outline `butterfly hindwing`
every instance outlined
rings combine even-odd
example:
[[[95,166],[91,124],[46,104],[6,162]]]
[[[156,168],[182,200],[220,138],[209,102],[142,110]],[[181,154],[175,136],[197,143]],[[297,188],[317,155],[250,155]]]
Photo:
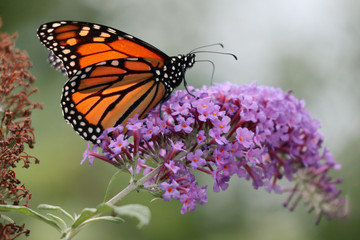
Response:
[[[62,105],[64,117],[82,137],[95,142],[96,138],[101,134],[104,129],[123,123],[136,114],[141,118],[165,97],[166,91],[164,86],[160,81],[155,81],[154,74],[150,72],[144,72],[145,66],[151,67],[151,63],[136,59],[116,59],[102,62],[85,68],[78,71],[64,86],[61,104]],[[133,63],[143,62],[143,68],[133,69]]]

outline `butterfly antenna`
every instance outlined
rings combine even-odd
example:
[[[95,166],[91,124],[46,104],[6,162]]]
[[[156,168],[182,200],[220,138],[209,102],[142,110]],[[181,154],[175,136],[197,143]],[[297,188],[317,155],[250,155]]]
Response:
[[[207,50],[199,50],[201,49],[210,47],[215,46],[219,46],[224,49],[224,45],[221,43],[213,43],[215,44],[210,44],[202,46],[195,48],[189,52],[189,54],[206,53],[212,53],[226,55],[231,56],[236,60],[238,59],[236,55],[228,52],[211,51]],[[207,62],[211,64],[212,66],[211,83],[210,81],[211,85],[213,84],[213,80],[215,71],[215,63],[210,60],[197,60],[194,62]],[[182,69],[184,76],[184,84],[185,88],[189,95],[196,97],[192,94],[191,94],[187,88],[187,83],[185,79],[184,69]]]
[[[237,60],[237,56],[234,54],[226,52],[211,51],[207,50],[200,50],[199,52],[199,49],[208,48],[208,47],[217,46],[221,46],[219,47],[224,48],[224,45],[221,43],[213,43],[215,44],[210,44],[198,47],[190,51],[190,53],[196,54],[197,53],[213,53],[218,54],[229,55],[235,58],[235,60]]]
[[[215,46],[221,46],[219,47],[224,48],[224,45],[221,43],[212,43],[214,44],[210,44],[198,47],[190,51],[190,53],[195,53],[193,52],[199,49],[210,47]]]
[[[234,57],[235,60],[238,60],[237,56],[234,54],[226,52],[210,51],[205,50],[202,50],[198,51],[193,51],[192,53],[196,54],[197,53],[213,53],[217,54],[228,55]]]
[[[213,85],[213,79],[215,71],[215,65],[213,61],[209,60],[197,60],[194,62],[206,62],[211,64],[212,65],[212,69],[211,80],[210,84]]]

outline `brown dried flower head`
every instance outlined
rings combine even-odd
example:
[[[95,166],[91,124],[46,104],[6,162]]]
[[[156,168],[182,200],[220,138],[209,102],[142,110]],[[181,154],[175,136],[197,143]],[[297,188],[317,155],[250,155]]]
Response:
[[[30,73],[29,69],[31,66],[27,53],[14,48],[15,41],[17,34],[8,34],[0,32],[0,165],[0,173],[1,177],[0,184],[0,204],[24,205],[28,207],[31,194],[27,188],[16,178],[15,169],[20,163],[25,168],[29,167],[32,159],[36,164],[40,161],[35,157],[30,155],[25,151],[25,147],[33,148],[35,138],[31,124],[31,111],[37,108],[42,108],[41,104],[29,101],[29,96],[36,92],[37,88],[32,88],[31,84],[35,81],[35,77]],[[12,223],[6,224],[0,223],[0,239],[14,239],[21,234],[28,234],[29,230],[24,230],[24,225],[16,225]],[[0,29],[2,24],[0,18]]]

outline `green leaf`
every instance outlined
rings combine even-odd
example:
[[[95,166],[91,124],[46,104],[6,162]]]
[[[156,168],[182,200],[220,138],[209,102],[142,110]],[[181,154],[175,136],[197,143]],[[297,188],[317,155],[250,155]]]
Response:
[[[107,187],[103,202],[104,203],[110,199],[111,197],[110,193],[113,185],[115,184],[117,178],[120,174],[122,171],[120,170],[116,172],[111,178]]]
[[[104,213],[113,211],[113,209],[111,205],[104,203],[103,203],[97,206],[97,213]]]
[[[59,231],[62,232],[62,228],[58,225],[57,221],[54,220],[46,217],[29,208],[23,206],[5,205],[0,205],[0,211],[5,212],[14,212],[23,214],[34,218],[44,222],[52,226]]]
[[[89,223],[92,222],[100,220],[105,220],[107,221],[119,223],[119,222],[123,223],[124,221],[125,220],[119,217],[107,216],[103,216],[99,217],[95,217],[83,222],[84,225]]]
[[[42,210],[50,210],[59,212],[63,214],[72,222],[76,221],[75,220],[72,216],[71,214],[70,214],[62,208],[60,206],[56,206],[47,204],[41,204],[37,206],[39,207],[38,208]]]
[[[73,225],[72,226],[73,229],[77,228],[77,227],[85,221],[94,216],[97,214],[97,209],[95,208],[84,208],[81,213],[77,218]]]
[[[9,217],[3,214],[0,214],[0,218],[3,219],[8,222],[13,223],[14,223],[14,220],[13,220]]]
[[[128,204],[130,205],[118,206],[110,206],[112,207],[114,212],[119,215],[122,216],[136,217],[139,221],[137,227],[140,228],[144,226],[149,224],[151,216],[151,213],[148,207],[138,204]]]
[[[64,220],[57,216],[49,213],[47,213],[47,216],[57,222],[59,226],[63,226],[61,227],[63,230],[64,232],[67,228],[67,225]]]
[[[124,222],[124,220],[118,217],[106,216],[100,216],[100,214],[113,211],[112,207],[109,206],[105,204],[101,204],[96,208],[85,208],[77,218],[76,220],[71,227],[71,230],[67,232],[66,236],[64,235],[63,237],[68,237],[68,239],[72,238],[75,235],[84,227],[88,224],[95,221],[101,220],[105,220],[113,222]]]
[[[81,213],[77,218],[72,227],[74,229],[76,228],[84,222],[93,217],[102,213],[111,212],[113,209],[109,206],[105,204],[101,204],[96,208],[87,208],[83,209]]]

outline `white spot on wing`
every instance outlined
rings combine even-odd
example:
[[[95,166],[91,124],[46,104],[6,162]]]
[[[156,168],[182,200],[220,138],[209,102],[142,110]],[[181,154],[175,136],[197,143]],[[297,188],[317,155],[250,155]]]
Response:
[[[53,23],[52,26],[54,28],[61,26],[61,24],[59,23]]]
[[[116,66],[120,65],[119,64],[119,61],[117,60],[113,60],[111,63],[111,65]]]

